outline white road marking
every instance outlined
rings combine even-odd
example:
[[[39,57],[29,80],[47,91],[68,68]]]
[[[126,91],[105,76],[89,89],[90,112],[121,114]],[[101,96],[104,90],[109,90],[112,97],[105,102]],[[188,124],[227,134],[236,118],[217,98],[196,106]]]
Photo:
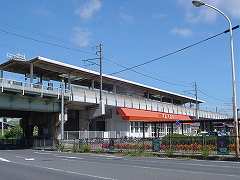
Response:
[[[8,160],[3,158],[0,158],[0,161],[7,162],[12,162]]]
[[[53,153],[41,152],[34,152],[35,154],[46,155],[52,154]]]
[[[73,159],[80,159],[81,160],[85,158],[82,158],[78,157],[66,156],[62,156],[56,155],[54,156],[60,158]]]
[[[228,166],[226,165],[209,164],[205,164],[193,163],[187,163],[179,162],[173,161],[175,162],[168,161],[170,162],[160,162],[163,164],[171,164],[171,163],[180,165],[184,165],[189,166],[187,165],[194,166],[208,167],[212,167],[227,168],[240,168],[240,166],[233,166],[233,164]],[[154,163],[159,163],[160,161],[143,160],[129,159],[125,159],[123,160],[138,162]]]
[[[84,173],[80,173],[72,171],[64,170],[55,168],[47,167],[40,166],[36,165],[32,165],[23,163],[11,162],[12,163],[20,165],[30,166],[32,167],[45,169],[55,171],[69,174],[73,174],[83,176],[90,177],[98,179],[111,180],[115,180],[115,179],[107,177],[105,177],[94,175]]]
[[[36,159],[32,158],[25,158],[26,161],[34,161]]]

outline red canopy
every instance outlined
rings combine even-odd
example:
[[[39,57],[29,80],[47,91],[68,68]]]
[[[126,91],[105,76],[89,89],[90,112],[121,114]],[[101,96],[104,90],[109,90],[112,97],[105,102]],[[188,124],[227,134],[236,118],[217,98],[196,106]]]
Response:
[[[190,117],[186,115],[182,115],[167,113],[151,111],[135,109],[127,108],[117,108],[117,111],[121,116],[124,120],[132,121],[147,122],[174,122],[178,120],[181,121],[191,121]]]

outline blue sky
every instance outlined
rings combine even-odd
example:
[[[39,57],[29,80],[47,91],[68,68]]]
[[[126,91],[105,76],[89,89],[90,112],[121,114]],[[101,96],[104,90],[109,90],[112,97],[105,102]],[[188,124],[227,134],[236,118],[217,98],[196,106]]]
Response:
[[[0,28],[12,32],[36,38],[43,41],[47,41],[67,46],[74,48],[78,48],[89,53],[71,51],[44,44],[41,44],[0,32],[0,62],[6,61],[6,53],[20,53],[24,54],[29,58],[36,56],[42,56],[72,64],[82,66],[87,65],[82,62],[82,59],[93,58],[95,51],[95,46],[101,41],[104,46],[104,72],[108,74],[122,69],[107,60],[109,59],[125,66],[132,66],[160,56],[192,43],[203,39],[209,36],[223,31],[228,28],[225,20],[219,15],[205,8],[193,8],[190,0],[174,0],[168,1],[150,0],[123,0],[119,1],[113,0],[43,0],[39,1],[21,0],[2,0],[0,8]],[[149,74],[162,80],[184,85],[177,86],[164,83],[145,77],[130,71],[119,74],[117,76],[160,88],[188,95],[184,91],[193,89],[192,82],[196,81],[199,87],[204,94],[199,92],[200,98],[207,101],[206,106],[213,108],[216,106],[220,109],[230,110],[231,97],[231,73],[229,43],[229,35],[224,35],[183,52],[141,67],[136,69],[141,72]],[[235,26],[240,21],[240,0],[207,0],[205,1],[217,6],[229,15]],[[239,66],[240,38],[239,30],[234,31],[235,43],[235,48],[237,67]],[[87,67],[93,69],[97,69],[97,67]]]

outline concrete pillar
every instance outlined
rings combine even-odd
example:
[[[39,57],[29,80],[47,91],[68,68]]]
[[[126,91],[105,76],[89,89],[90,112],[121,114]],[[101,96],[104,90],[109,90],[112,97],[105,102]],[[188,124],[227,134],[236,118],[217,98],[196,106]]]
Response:
[[[145,122],[143,122],[143,138],[145,138]]]
[[[171,123],[171,134],[175,133],[173,131],[173,123]]]
[[[164,125],[165,135],[167,135],[167,123],[164,123]]]
[[[91,89],[94,89],[95,81],[93,79],[91,82]]]
[[[33,63],[31,63],[30,66],[30,82],[32,85],[33,81]]]
[[[182,135],[184,135],[184,124],[182,122],[181,125]]]
[[[117,92],[117,86],[115,85],[113,85],[113,93],[116,94]]]
[[[40,83],[42,86],[43,82],[43,75],[41,73],[40,78]]]
[[[71,87],[71,77],[69,73],[68,75],[68,88],[70,91]]]
[[[3,70],[0,70],[0,79],[4,78],[3,77]]]

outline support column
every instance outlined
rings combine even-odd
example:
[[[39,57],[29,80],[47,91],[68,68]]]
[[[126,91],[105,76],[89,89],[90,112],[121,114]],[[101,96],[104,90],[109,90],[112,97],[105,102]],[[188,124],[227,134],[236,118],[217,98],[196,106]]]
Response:
[[[64,112],[65,114],[64,107],[64,93],[65,95],[64,90],[65,92],[64,87],[64,80],[62,80],[61,86],[62,84],[61,89],[61,140],[65,139],[64,138],[64,119],[65,117]]]
[[[184,135],[184,124],[182,122],[181,127],[182,131],[182,135]]]
[[[173,123],[171,123],[171,134],[173,134]]]
[[[33,81],[33,63],[31,63],[30,66],[30,82],[32,85]]]
[[[145,122],[143,122],[143,138],[145,138]]]
[[[43,75],[41,73],[40,78],[40,84],[43,85]]]
[[[116,94],[117,92],[117,86],[115,85],[113,85],[113,93]]]
[[[68,90],[71,90],[71,77],[69,73],[68,76]]]
[[[0,70],[0,79],[4,78],[3,77],[3,70]]]
[[[157,123],[154,123],[154,135],[156,139],[157,136]]]
[[[95,81],[93,79],[91,82],[91,89],[94,89],[95,83]]]

